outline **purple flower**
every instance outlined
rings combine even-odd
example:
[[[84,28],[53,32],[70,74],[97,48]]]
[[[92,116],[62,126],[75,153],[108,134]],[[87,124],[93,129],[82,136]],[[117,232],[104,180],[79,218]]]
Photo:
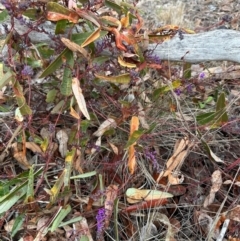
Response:
[[[199,75],[199,78],[202,79],[205,77],[205,73],[203,72],[202,71]]]
[[[160,170],[160,167],[158,163],[156,155],[157,155],[156,151],[154,151],[146,150],[145,153],[146,158],[150,161],[151,161],[154,169],[158,171]]]
[[[177,88],[177,89],[174,90],[175,94],[176,93],[179,97],[181,93],[181,90]]]
[[[29,66],[27,65],[26,64],[21,72],[22,75],[25,76],[33,76],[33,69]]]
[[[187,90],[188,92],[192,92],[193,85],[192,84],[188,84],[190,85],[187,85]]]
[[[100,237],[102,235],[105,222],[106,215],[105,212],[105,208],[100,208],[98,211],[96,218],[97,222],[97,237]]]

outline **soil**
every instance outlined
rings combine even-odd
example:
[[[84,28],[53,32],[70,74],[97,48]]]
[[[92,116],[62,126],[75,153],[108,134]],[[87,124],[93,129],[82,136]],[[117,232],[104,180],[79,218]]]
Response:
[[[206,31],[217,28],[229,28],[233,29],[238,30],[240,21],[239,20],[240,15],[239,11],[240,5],[240,0],[224,0],[220,1],[216,0],[190,0],[192,1],[184,0],[181,1],[169,0],[143,1],[138,2],[137,6],[139,6],[142,15],[147,22],[147,27],[152,28],[162,26],[168,24],[178,25],[178,26],[195,30],[197,32]]]

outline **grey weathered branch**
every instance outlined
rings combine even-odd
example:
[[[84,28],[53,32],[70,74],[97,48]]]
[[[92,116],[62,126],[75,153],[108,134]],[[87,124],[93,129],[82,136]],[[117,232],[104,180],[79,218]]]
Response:
[[[224,60],[229,61],[240,62],[240,32],[233,30],[220,29],[218,30],[195,34],[184,34],[184,38],[181,40],[177,34],[175,37],[170,40],[158,45],[150,45],[150,48],[156,48],[154,53],[163,60],[180,61],[184,60],[185,62],[196,63],[207,61],[222,61]]]

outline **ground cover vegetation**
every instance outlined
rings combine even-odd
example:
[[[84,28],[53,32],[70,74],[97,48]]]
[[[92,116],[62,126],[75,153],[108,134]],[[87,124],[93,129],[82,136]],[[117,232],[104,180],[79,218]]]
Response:
[[[211,74],[208,63],[201,63],[195,71],[193,65],[184,62],[174,63],[163,61],[154,53],[154,47],[174,37],[183,38],[185,34],[194,34],[193,30],[176,25],[159,26],[155,29],[148,29],[136,4],[122,1],[22,1],[0,0],[3,7],[0,16],[5,36],[2,42],[0,69],[0,240],[118,240],[240,240],[239,171],[239,99],[238,78],[229,80]],[[238,70],[232,65],[227,68],[228,72]],[[229,22],[226,16],[221,22]]]

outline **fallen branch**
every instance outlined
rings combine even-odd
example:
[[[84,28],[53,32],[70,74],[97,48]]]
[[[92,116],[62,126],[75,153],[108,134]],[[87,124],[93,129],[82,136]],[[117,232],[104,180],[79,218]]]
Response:
[[[158,45],[151,44],[150,47],[151,49],[155,49],[155,54],[163,60],[176,61],[183,61],[192,63],[196,63],[208,61],[227,61],[240,62],[240,32],[233,30],[220,29],[218,30],[195,34],[184,34],[184,38],[181,40],[178,35],[175,36],[170,40]]]

